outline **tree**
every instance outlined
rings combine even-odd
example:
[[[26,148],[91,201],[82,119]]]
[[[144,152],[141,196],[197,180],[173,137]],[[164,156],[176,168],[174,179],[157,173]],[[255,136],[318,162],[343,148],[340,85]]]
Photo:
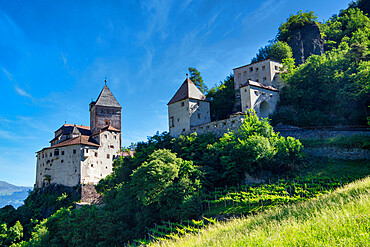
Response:
[[[200,73],[197,69],[193,67],[189,67],[188,70],[189,70],[190,78],[189,78],[197,87],[202,93],[206,93],[208,89],[204,82],[203,81],[202,77]]]
[[[317,22],[317,17],[314,13],[313,11],[306,12],[302,12],[301,10],[295,15],[290,15],[286,22],[282,24],[279,28],[277,36],[277,40],[281,41],[288,42],[294,31],[301,28],[307,23],[313,23]]]
[[[230,74],[225,80],[218,85],[214,86],[211,90],[208,91],[207,98],[210,102],[211,119],[214,121],[224,119],[233,112],[233,108],[235,101],[235,93],[234,76]]]
[[[272,42],[264,47],[260,48],[258,52],[255,57],[251,60],[252,63],[262,61],[266,59],[271,59],[279,61],[283,61],[285,59],[292,58],[293,56],[291,47],[285,42],[279,41],[274,41],[276,42]]]

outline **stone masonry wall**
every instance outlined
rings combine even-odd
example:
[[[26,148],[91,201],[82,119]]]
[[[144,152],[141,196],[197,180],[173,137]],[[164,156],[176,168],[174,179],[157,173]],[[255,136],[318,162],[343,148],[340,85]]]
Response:
[[[351,160],[362,160],[364,159],[369,160],[370,158],[370,150],[360,149],[356,148],[346,149],[348,148],[332,147],[328,147],[322,146],[324,147],[319,147],[305,148],[304,150],[307,154],[320,157],[325,157],[338,159]]]
[[[359,129],[337,130],[321,130],[317,129],[315,130],[296,128],[286,128],[274,127],[274,130],[280,133],[280,135],[284,136],[285,137],[290,136],[299,139],[322,139],[341,136],[349,137],[355,135],[366,135],[366,136],[370,135],[370,129],[368,130],[361,128],[363,129]]]
[[[232,115],[230,118],[222,120],[210,122],[205,124],[195,126],[191,127],[191,132],[197,132],[197,134],[203,134],[205,133],[212,132],[219,136],[230,131],[238,129],[241,125],[244,120],[245,116],[242,114],[238,115]]]

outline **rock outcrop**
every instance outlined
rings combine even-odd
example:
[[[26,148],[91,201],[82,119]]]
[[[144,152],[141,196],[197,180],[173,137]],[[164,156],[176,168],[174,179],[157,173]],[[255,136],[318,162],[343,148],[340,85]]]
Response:
[[[301,28],[295,31],[288,41],[288,45],[292,48],[293,56],[295,60],[296,65],[304,63],[308,57],[314,54],[316,55],[320,55],[324,53],[324,45],[325,41],[321,36],[319,26],[315,23],[307,23]]]

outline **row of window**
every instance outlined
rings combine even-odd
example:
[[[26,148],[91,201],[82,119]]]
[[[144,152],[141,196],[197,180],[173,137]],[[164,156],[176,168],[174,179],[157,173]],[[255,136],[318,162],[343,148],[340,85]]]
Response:
[[[249,72],[253,72],[253,71],[257,72],[259,71],[259,67],[257,67],[256,66],[255,71],[253,67],[250,67],[249,70]],[[275,71],[279,71],[279,67],[275,65],[274,67]],[[247,70],[243,72],[243,76],[246,77],[247,75]],[[265,71],[266,67],[267,66],[262,66],[262,71]],[[238,78],[241,78],[241,73],[238,73]]]

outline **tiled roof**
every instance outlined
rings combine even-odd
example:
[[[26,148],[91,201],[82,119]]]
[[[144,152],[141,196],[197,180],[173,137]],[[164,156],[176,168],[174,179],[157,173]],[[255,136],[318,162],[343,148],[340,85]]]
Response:
[[[240,86],[243,87],[248,86],[250,86],[248,85],[253,86],[269,90],[278,92],[280,91],[276,88],[271,86],[266,86],[258,82],[253,81],[249,80],[248,81],[248,82]]]
[[[100,130],[104,131],[103,130],[115,131],[120,132],[120,130],[109,125],[105,126]]]
[[[97,100],[94,104],[94,105],[112,107],[121,108],[120,104],[118,102],[109,89],[107,85],[105,85],[102,90]]]
[[[204,95],[195,85],[188,77],[181,86],[176,93],[169,102],[168,105],[185,99],[190,99],[201,100],[205,101],[206,99],[206,97]]]
[[[127,157],[133,157],[136,152],[134,151],[130,151],[129,153],[126,151],[121,151],[118,155],[118,156]]]
[[[99,145],[92,137],[83,135],[80,135],[80,136],[70,139],[68,139],[64,141],[53,146],[42,149],[41,151],[54,148],[67,146],[74,145],[83,145],[99,147]]]
[[[68,135],[75,131],[75,133],[80,133],[83,135],[89,136],[91,135],[90,128],[89,126],[77,125],[68,124],[66,123],[56,131],[55,132],[55,133],[62,129],[62,133],[51,140],[50,142],[52,142],[57,139],[61,135]],[[76,128],[77,130],[79,132],[76,132]]]

